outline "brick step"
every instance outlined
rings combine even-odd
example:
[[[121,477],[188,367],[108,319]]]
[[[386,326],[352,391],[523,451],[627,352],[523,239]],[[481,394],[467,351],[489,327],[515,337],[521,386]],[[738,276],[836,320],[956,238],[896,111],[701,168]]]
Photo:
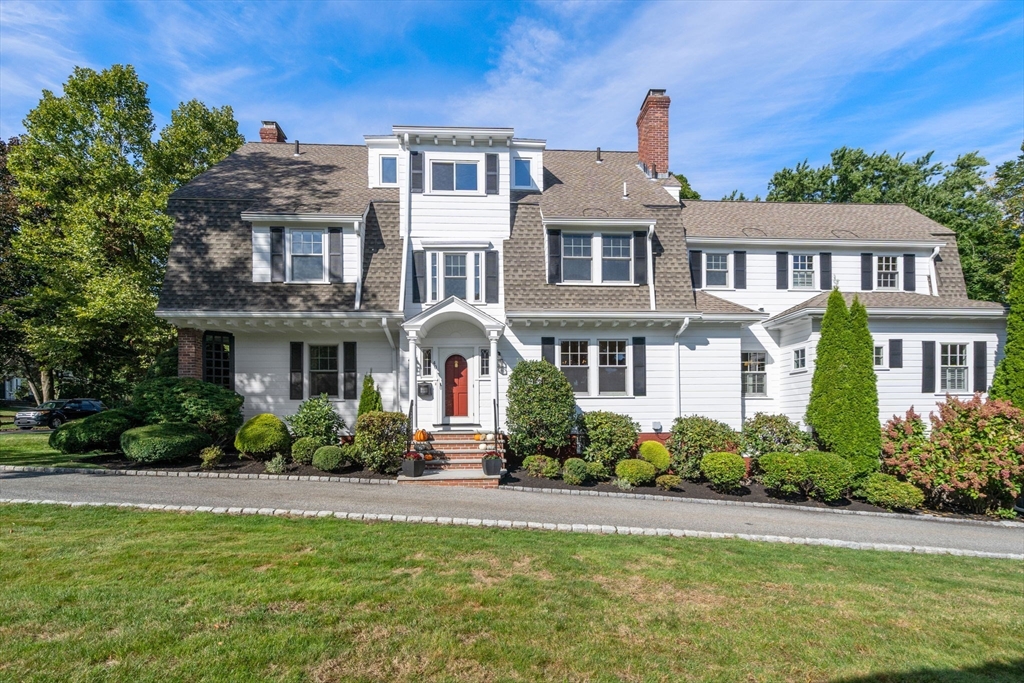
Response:
[[[482,470],[477,469],[476,471],[461,469],[432,469],[424,472],[422,477],[406,477],[402,475],[398,475],[398,484],[403,485],[434,486],[462,486],[480,488],[497,488],[501,476],[490,476],[483,474]]]

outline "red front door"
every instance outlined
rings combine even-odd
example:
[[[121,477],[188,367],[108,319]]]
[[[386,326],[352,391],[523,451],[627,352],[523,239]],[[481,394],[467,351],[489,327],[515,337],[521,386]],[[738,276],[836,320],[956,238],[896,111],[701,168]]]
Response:
[[[465,358],[460,355],[452,355],[445,361],[445,414],[450,417],[468,417],[468,379],[467,364]]]

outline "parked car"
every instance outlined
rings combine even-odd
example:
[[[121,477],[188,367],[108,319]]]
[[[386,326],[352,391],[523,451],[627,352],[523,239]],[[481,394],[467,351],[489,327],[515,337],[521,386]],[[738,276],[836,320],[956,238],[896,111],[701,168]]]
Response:
[[[76,399],[48,401],[33,409],[18,412],[15,417],[15,424],[18,428],[26,430],[36,427],[48,427],[54,429],[68,421],[81,418],[104,411],[106,407],[100,400],[77,398]]]

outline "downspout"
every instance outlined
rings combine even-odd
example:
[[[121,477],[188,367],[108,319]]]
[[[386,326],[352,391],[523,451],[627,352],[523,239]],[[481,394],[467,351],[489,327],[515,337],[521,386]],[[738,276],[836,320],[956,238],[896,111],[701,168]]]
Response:
[[[397,346],[388,325],[386,317],[382,317],[380,323],[386,335],[388,342],[392,349],[392,369],[394,376],[395,387],[394,400],[394,410],[401,413],[400,404],[400,369]]]
[[[932,296],[938,296],[938,286],[937,269],[935,263],[940,251],[941,247],[935,247],[929,261],[930,291]]]
[[[673,344],[674,348],[675,380],[674,386],[675,390],[675,417],[681,417],[681,371],[680,350],[679,337],[687,328],[690,323],[690,316],[684,318],[679,330],[675,333]]]
[[[363,215],[361,223],[356,223],[355,227],[358,239],[359,248],[358,253],[358,270],[356,286],[355,305],[355,310],[360,310],[361,304],[363,275],[364,251],[364,234],[368,216],[372,203],[368,203]],[[342,233],[342,240],[344,240],[344,233]]]

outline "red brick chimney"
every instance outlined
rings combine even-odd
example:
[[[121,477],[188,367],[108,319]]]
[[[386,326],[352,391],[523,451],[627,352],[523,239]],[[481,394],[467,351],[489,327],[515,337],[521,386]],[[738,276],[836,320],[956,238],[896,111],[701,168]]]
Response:
[[[279,125],[274,121],[263,121],[260,131],[260,136],[261,142],[268,143],[283,143],[287,141],[286,135]]]
[[[651,89],[647,93],[636,122],[638,133],[638,155],[639,161],[649,177],[669,177],[669,112],[670,100],[664,89]]]

